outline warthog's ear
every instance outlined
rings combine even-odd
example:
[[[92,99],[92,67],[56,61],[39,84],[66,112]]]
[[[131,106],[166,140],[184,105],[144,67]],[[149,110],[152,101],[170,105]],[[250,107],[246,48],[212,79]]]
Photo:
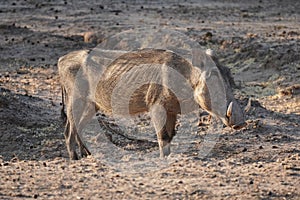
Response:
[[[228,106],[227,110],[226,115],[228,118],[232,116],[233,103],[232,100]]]
[[[211,49],[207,49],[205,53],[208,55],[212,57],[216,55],[215,54],[213,50]]]
[[[206,52],[202,49],[196,48],[198,49],[192,49],[192,65],[199,68],[203,71],[205,71],[209,70],[213,68],[216,68],[216,65],[212,59],[210,54],[208,53],[213,53],[212,50]]]

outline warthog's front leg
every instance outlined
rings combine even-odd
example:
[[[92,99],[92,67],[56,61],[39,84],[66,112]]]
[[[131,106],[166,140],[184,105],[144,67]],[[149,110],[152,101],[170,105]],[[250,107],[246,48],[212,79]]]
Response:
[[[151,110],[150,112],[151,116],[151,119],[154,125],[156,132],[159,145],[160,155],[161,158],[168,156],[170,153],[170,144],[172,139],[175,135],[176,114],[166,112],[166,111],[163,107],[159,105],[155,105]]]

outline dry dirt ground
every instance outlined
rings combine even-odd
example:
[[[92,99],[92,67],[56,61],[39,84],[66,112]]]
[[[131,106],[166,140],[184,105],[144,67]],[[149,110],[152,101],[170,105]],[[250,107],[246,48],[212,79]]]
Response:
[[[69,1],[51,0],[45,1],[29,0],[1,1],[0,6],[0,170],[0,199],[203,199],[300,199],[300,53],[300,2],[291,0],[217,1],[122,1]],[[178,30],[200,43],[203,47],[215,50],[222,63],[231,68],[237,87],[235,92],[244,107],[251,98],[251,107],[248,107],[247,118],[248,126],[240,131],[222,130],[215,144],[207,156],[199,157],[196,145],[192,145],[187,151],[173,154],[176,159],[163,166],[147,170],[132,168],[125,170],[119,170],[107,162],[91,157],[76,161],[69,161],[63,137],[63,126],[59,116],[61,97],[56,63],[58,58],[71,50],[95,48],[96,41],[84,42],[83,34],[90,31],[99,33],[100,37],[112,35],[131,28],[145,27],[145,26],[169,28]],[[197,134],[202,139],[209,134],[209,125],[204,123]],[[140,152],[140,146],[132,149]],[[138,146],[140,142],[135,142],[132,146]]]

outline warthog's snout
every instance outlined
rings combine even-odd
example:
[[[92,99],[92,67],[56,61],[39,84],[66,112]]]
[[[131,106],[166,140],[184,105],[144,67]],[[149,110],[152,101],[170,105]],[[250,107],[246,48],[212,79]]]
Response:
[[[232,129],[238,130],[246,126],[248,124],[245,122],[245,118],[243,110],[240,107],[238,103],[235,100],[230,102],[227,108],[226,116],[223,120],[224,124],[228,126],[234,128]]]
[[[244,123],[237,125],[233,125],[232,128],[236,130],[238,130],[246,126],[247,124],[245,121]]]

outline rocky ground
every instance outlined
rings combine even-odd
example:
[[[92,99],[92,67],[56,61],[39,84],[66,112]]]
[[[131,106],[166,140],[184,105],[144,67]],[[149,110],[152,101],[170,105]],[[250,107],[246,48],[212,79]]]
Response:
[[[4,1],[0,2],[0,187],[0,199],[28,199],[32,198],[51,199],[195,199],[300,199],[300,146],[300,119],[300,36],[299,19],[300,2],[290,0],[282,2],[265,0],[249,1],[151,1],[71,1],[50,0],[43,2],[31,0]],[[94,48],[105,37],[133,28],[143,27],[170,28],[181,32],[200,43],[205,48],[211,48],[216,52],[222,64],[231,68],[237,87],[234,93],[244,107],[250,101],[252,106],[248,107],[247,118],[248,126],[238,131],[219,129],[219,134],[212,148],[206,156],[200,157],[198,148],[210,133],[209,124],[205,123],[198,129],[199,142],[193,142],[186,151],[176,152],[168,159],[164,161],[156,159],[156,167],[149,168],[145,167],[153,159],[149,156],[142,160],[143,165],[137,168],[133,165],[136,161],[125,163],[125,168],[119,169],[118,166],[92,156],[78,161],[69,161],[63,137],[63,126],[60,116],[61,101],[57,63],[59,57],[73,50]],[[132,153],[143,152],[140,142],[134,142]],[[174,142],[174,147],[182,137],[179,132]],[[88,36],[89,32],[96,33],[97,39]],[[147,144],[142,143],[142,147],[158,148]],[[121,150],[128,141],[124,139]]]

